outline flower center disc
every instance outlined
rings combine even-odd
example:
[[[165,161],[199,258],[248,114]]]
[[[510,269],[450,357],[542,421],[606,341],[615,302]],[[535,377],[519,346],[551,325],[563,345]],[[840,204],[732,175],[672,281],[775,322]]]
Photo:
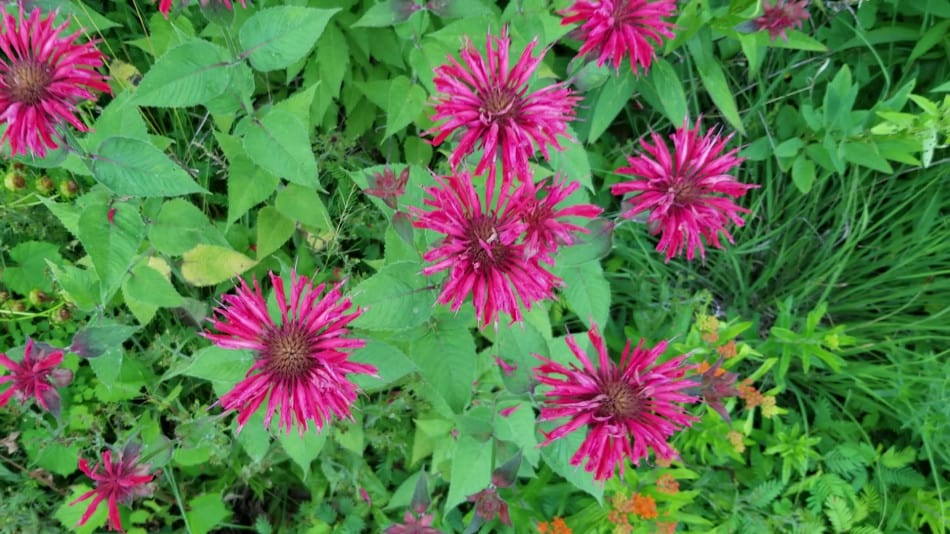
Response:
[[[605,385],[603,393],[606,397],[599,409],[599,415],[604,417],[609,416],[620,419],[628,418],[636,414],[640,408],[640,398],[636,390],[628,384],[624,382],[612,382]]]
[[[3,77],[4,84],[8,89],[12,100],[29,105],[33,105],[37,103],[45,96],[46,90],[53,78],[51,70],[49,66],[34,60],[27,60],[22,62],[14,63]]]
[[[479,110],[484,121],[492,121],[505,118],[514,115],[516,104],[516,95],[511,91],[504,88],[497,87],[493,87],[482,97],[482,104]]]
[[[502,264],[509,253],[509,247],[500,242],[498,232],[496,228],[497,221],[494,216],[482,216],[473,220],[469,228],[467,237],[469,241],[468,254],[473,264],[475,264],[476,270],[482,271]]]
[[[674,197],[674,202],[681,204],[689,204],[694,202],[700,195],[700,190],[695,184],[693,180],[686,177],[677,177],[674,182],[670,187],[669,191]]]
[[[288,322],[273,331],[265,343],[267,348],[261,356],[267,361],[268,370],[283,378],[293,378],[300,377],[312,368],[316,362],[311,356],[312,350],[310,339],[305,329],[295,322]]]

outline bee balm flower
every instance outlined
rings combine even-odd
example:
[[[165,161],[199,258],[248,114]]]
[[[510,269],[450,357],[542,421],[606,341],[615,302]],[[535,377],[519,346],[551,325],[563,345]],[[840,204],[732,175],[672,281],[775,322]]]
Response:
[[[685,369],[681,364],[686,356],[679,356],[656,366],[656,359],[666,350],[666,341],[651,348],[645,348],[642,340],[632,351],[629,339],[617,365],[609,358],[605,342],[594,323],[587,335],[599,357],[596,367],[571,336],[565,340],[582,367],[572,364],[568,367],[542,356],[534,355],[544,363],[534,369],[537,381],[552,388],[546,392],[539,420],[543,421],[568,418],[567,422],[547,434],[546,445],[586,426],[587,434],[580,448],[569,462],[577,467],[587,457],[585,470],[594,473],[595,481],[611,478],[618,466],[622,477],[626,458],[636,466],[651,448],[657,456],[668,457],[674,454],[667,440],[680,429],[690,426],[697,418],[687,414],[680,403],[691,403],[698,400],[683,391],[695,384],[690,380],[684,380]]]
[[[636,72],[638,63],[647,72],[656,54],[655,47],[661,45],[663,36],[670,40],[674,35],[670,29],[674,25],[663,19],[672,15],[675,8],[675,0],[579,0],[563,12],[562,26],[580,22],[577,35],[584,42],[578,54],[596,56],[598,67],[610,61],[618,72],[624,56],[629,56],[632,70]]]
[[[628,209],[621,214],[628,219],[642,212],[649,211],[648,223],[653,234],[662,233],[657,250],[666,252],[666,262],[685,250],[687,260],[693,260],[696,249],[704,258],[705,252],[700,236],[708,243],[721,249],[718,234],[723,234],[732,244],[733,240],[726,227],[729,220],[741,227],[745,221],[737,214],[750,212],[735,204],[730,197],[742,197],[748,190],[759,186],[740,183],[730,172],[744,160],[736,155],[737,149],[722,153],[732,135],[722,138],[713,130],[701,136],[698,125],[691,131],[685,124],[670,136],[674,146],[672,154],[660,135],[652,134],[653,145],[644,140],[639,141],[645,153],[628,158],[629,166],[617,169],[617,173],[635,177],[635,179],[615,184],[610,188],[614,195],[638,193],[627,199]]]
[[[32,397],[43,408],[57,416],[60,410],[60,396],[55,387],[64,387],[72,381],[72,371],[56,368],[63,360],[64,354],[62,350],[54,350],[42,344],[35,344],[32,339],[28,339],[24,351],[23,359],[19,362],[14,362],[4,354],[0,354],[0,364],[11,373],[0,377],[0,384],[7,383],[12,385],[0,394],[0,406],[6,405],[11,398],[16,398],[23,404]]]
[[[133,498],[150,496],[154,490],[153,475],[148,464],[139,464],[139,447],[130,443],[114,460],[111,452],[107,450],[102,453],[102,461],[90,469],[88,462],[81,457],[79,461],[79,469],[96,483],[96,487],[70,503],[72,505],[93,498],[79,522],[78,526],[84,525],[94,513],[103,500],[107,501],[108,509],[108,521],[110,530],[124,532],[118,508],[118,502],[128,504]]]
[[[95,100],[94,90],[110,93],[110,89],[103,76],[94,69],[103,64],[104,57],[93,42],[77,43],[80,32],[67,36],[61,35],[68,25],[68,21],[54,27],[54,12],[42,17],[39,9],[35,9],[25,19],[21,4],[18,23],[9,9],[4,13],[0,29],[0,124],[6,124],[6,129],[0,142],[8,141],[13,155],[30,153],[41,157],[45,156],[46,150],[58,148],[56,127],[65,121],[84,133],[88,128],[75,114],[77,104],[83,100]]]
[[[291,275],[290,300],[285,296],[283,279],[270,272],[270,276],[281,317],[279,322],[273,320],[269,314],[265,298],[255,278],[252,289],[243,279],[235,294],[222,296],[222,303],[215,311],[214,327],[220,334],[206,333],[201,334],[220,347],[232,349],[246,349],[254,351],[257,359],[247,372],[246,377],[219,400],[224,409],[238,411],[238,427],[242,427],[264,401],[268,400],[264,424],[268,427],[274,414],[279,409],[279,424],[288,433],[294,424],[302,435],[311,420],[319,430],[334,417],[351,419],[350,408],[357,396],[357,387],[347,379],[347,374],[365,374],[376,376],[376,368],[370,365],[348,361],[350,351],[365,346],[365,340],[346,337],[349,332],[347,326],[363,312],[346,313],[352,302],[341,295],[340,283],[324,295],[325,284],[321,284],[315,288],[310,280],[294,271]]]

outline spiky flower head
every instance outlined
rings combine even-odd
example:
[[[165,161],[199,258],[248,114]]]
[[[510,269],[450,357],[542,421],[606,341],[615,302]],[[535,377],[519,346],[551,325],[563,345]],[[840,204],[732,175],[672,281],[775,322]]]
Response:
[[[774,2],[763,0],[763,14],[752,22],[757,31],[767,30],[772,41],[779,37],[787,42],[788,38],[786,31],[795,28],[801,29],[805,20],[810,17],[807,8],[808,0],[774,0]]]
[[[399,197],[403,195],[408,182],[410,170],[408,166],[397,177],[392,169],[387,167],[381,172],[374,173],[368,177],[368,187],[363,191],[367,194],[382,199],[391,209],[396,209]]]
[[[640,143],[644,153],[628,158],[629,166],[616,169],[618,174],[633,176],[633,180],[616,183],[610,189],[614,195],[637,193],[626,200],[628,206],[621,216],[631,218],[642,212],[650,212],[647,221],[653,235],[662,234],[656,250],[666,252],[666,262],[685,251],[688,260],[693,260],[696,249],[704,259],[705,251],[701,237],[710,245],[720,249],[719,234],[724,235],[733,244],[733,238],[725,226],[731,221],[741,227],[745,222],[738,214],[750,211],[739,206],[731,199],[743,196],[748,190],[760,186],[740,183],[730,172],[744,160],[736,155],[738,149],[724,150],[732,135],[723,138],[714,129],[701,136],[698,122],[692,130],[686,123],[670,136],[674,148],[672,153],[660,135],[654,132],[651,136],[654,143],[641,139]]]
[[[350,352],[365,345],[365,340],[349,337],[348,325],[363,312],[358,309],[352,313],[347,313],[351,306],[351,300],[342,296],[340,283],[324,294],[325,283],[314,287],[311,281],[294,270],[291,274],[290,298],[285,294],[284,279],[273,273],[269,274],[280,315],[279,322],[270,317],[264,295],[255,277],[252,288],[242,279],[236,293],[223,296],[221,304],[215,311],[214,327],[219,333],[206,332],[201,334],[221,348],[252,350],[257,358],[245,378],[219,400],[224,409],[238,411],[238,428],[242,427],[264,401],[268,400],[264,424],[269,427],[274,413],[279,410],[279,424],[288,434],[292,426],[297,425],[300,435],[306,431],[310,420],[318,430],[335,418],[352,418],[350,408],[357,396],[358,387],[347,379],[348,374],[364,374],[376,376],[377,369],[371,365],[349,361]]]
[[[451,305],[452,310],[458,310],[471,293],[476,316],[481,326],[496,323],[500,313],[510,314],[513,323],[522,320],[519,301],[528,309],[535,303],[552,297],[553,289],[561,281],[541,266],[537,257],[528,257],[521,239],[526,226],[521,218],[523,207],[520,194],[508,195],[504,187],[495,202],[490,195],[484,204],[472,183],[470,175],[465,171],[446,177],[434,177],[439,185],[425,189],[428,196],[423,203],[432,210],[410,209],[415,219],[414,226],[431,230],[444,235],[440,244],[425,253],[423,258],[432,264],[422,269],[426,276],[448,270],[448,277],[443,286],[438,302]]]
[[[463,158],[481,147],[484,152],[473,174],[481,175],[488,171],[489,180],[493,185],[496,172],[496,163],[500,158],[504,183],[510,182],[515,175],[526,181],[530,176],[528,161],[538,150],[548,159],[548,147],[561,150],[557,136],[567,136],[567,123],[575,117],[574,105],[580,100],[564,82],[551,84],[534,91],[528,89],[529,80],[542,61],[544,52],[535,58],[532,54],[538,39],[529,43],[514,66],[509,68],[510,39],[505,28],[499,38],[488,34],[484,56],[467,38],[461,52],[461,62],[450,55],[447,64],[436,68],[434,82],[437,92],[433,121],[443,121],[424,133],[434,136],[432,143],[437,146],[457,131],[461,136],[449,159],[452,169],[457,170]]]
[[[0,376],[0,384],[9,383],[9,387],[0,394],[0,406],[4,406],[13,398],[24,404],[31,399],[55,416],[59,415],[61,403],[57,387],[66,387],[72,380],[72,372],[67,369],[58,368],[64,357],[63,351],[54,349],[46,344],[36,343],[31,339],[27,339],[22,360],[18,362],[13,361],[5,354],[0,354],[0,364],[11,373]]]
[[[671,30],[673,23],[664,20],[672,15],[675,9],[675,0],[578,0],[562,13],[562,25],[581,24],[576,33],[583,44],[579,52],[580,56],[596,56],[598,67],[609,61],[618,73],[625,55],[629,57],[632,72],[637,72],[637,65],[641,66],[644,73],[648,72],[656,53],[655,49],[661,45],[663,38],[671,39],[675,36]]]
[[[559,247],[574,244],[576,233],[589,233],[588,229],[564,220],[568,217],[595,218],[602,212],[602,208],[591,204],[579,204],[558,208],[562,202],[580,187],[580,183],[575,181],[569,183],[562,177],[558,175],[549,180],[533,183],[530,179],[522,185],[520,194],[523,198],[522,219],[526,226],[524,239],[525,249],[528,256],[538,256],[541,261],[553,265],[553,255]]]
[[[681,364],[686,356],[679,356],[657,365],[656,360],[667,349],[665,340],[652,348],[645,347],[642,339],[633,350],[629,339],[622,353],[619,365],[610,359],[606,345],[596,325],[592,324],[587,336],[598,355],[598,366],[594,365],[572,336],[566,338],[567,345],[582,366],[571,363],[568,367],[543,356],[534,354],[543,364],[534,369],[536,378],[541,384],[552,387],[544,393],[544,401],[539,420],[546,421],[567,418],[567,422],[547,433],[544,446],[583,427],[587,427],[587,434],[581,446],[569,462],[577,467],[587,458],[585,470],[594,474],[595,480],[603,481],[613,476],[616,468],[623,475],[627,458],[635,465],[652,450],[657,456],[670,456],[674,452],[668,441],[676,432],[691,425],[697,418],[686,413],[682,404],[695,402],[697,398],[684,392],[694,383],[684,379],[685,369]]]
[[[139,464],[139,446],[130,443],[114,459],[110,450],[103,451],[101,460],[91,469],[86,459],[80,457],[78,465],[80,470],[96,483],[96,487],[68,504],[71,506],[88,499],[92,499],[77,526],[82,526],[89,520],[103,500],[107,501],[109,530],[124,532],[118,508],[118,503],[129,504],[133,498],[151,496],[154,490],[153,476],[149,464]]]
[[[25,18],[21,3],[18,18],[14,17],[12,8],[4,12],[0,26],[0,123],[7,127],[0,142],[8,140],[12,155],[29,153],[41,157],[45,156],[46,150],[58,148],[60,139],[56,128],[65,121],[84,133],[88,128],[76,115],[76,107],[84,100],[96,101],[94,91],[111,92],[102,75],[94,69],[103,65],[104,57],[93,42],[79,43],[80,31],[67,36],[62,35],[70,22],[66,21],[54,27],[55,12],[43,15],[37,7]]]

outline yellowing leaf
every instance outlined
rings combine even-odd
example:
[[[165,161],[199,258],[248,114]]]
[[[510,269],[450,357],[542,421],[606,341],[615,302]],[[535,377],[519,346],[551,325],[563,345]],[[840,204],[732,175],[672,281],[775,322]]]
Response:
[[[224,247],[212,245],[200,244],[184,253],[181,271],[185,280],[196,286],[205,286],[214,285],[239,275],[254,266],[257,262],[240,253]]]

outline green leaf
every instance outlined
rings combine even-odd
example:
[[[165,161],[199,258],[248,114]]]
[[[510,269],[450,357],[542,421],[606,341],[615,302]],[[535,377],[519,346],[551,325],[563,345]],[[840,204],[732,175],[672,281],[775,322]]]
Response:
[[[509,391],[518,394],[527,393],[533,385],[533,378],[531,374],[531,368],[538,364],[538,360],[532,354],[548,355],[548,343],[535,326],[527,322],[522,327],[499,329],[493,353],[510,365],[514,364],[518,367],[509,374],[502,371],[502,379]]]
[[[134,103],[140,106],[169,107],[183,107],[203,104],[224,92],[231,78],[225,50],[216,45],[204,40],[192,40],[176,47],[161,56],[144,76],[134,93]]]
[[[79,217],[79,238],[92,261],[101,284],[100,289],[100,303],[106,303],[120,287],[130,268],[145,234],[145,226],[136,206],[127,203],[115,204],[112,208],[105,204],[95,204],[87,207]]]
[[[398,76],[391,81],[389,87],[386,111],[387,115],[387,123],[384,138],[390,137],[410,124],[422,113],[426,105],[426,93],[420,85],[411,83],[406,76]]]
[[[207,493],[198,496],[188,501],[188,506],[189,510],[186,514],[188,522],[189,531],[193,534],[207,534],[230,517],[231,511],[226,505],[221,493]]]
[[[123,342],[140,329],[132,326],[109,323],[94,325],[87,325],[75,334],[68,350],[85,358],[95,358],[107,352],[114,350],[121,350]]]
[[[354,321],[353,325],[367,330],[384,331],[406,330],[420,325],[431,318],[436,297],[435,292],[427,287],[428,281],[421,273],[422,265],[416,262],[404,261],[390,264],[358,285],[351,293],[354,303],[364,308],[364,313]]]
[[[814,162],[809,159],[805,154],[801,154],[796,157],[792,167],[792,177],[794,185],[798,188],[801,193],[808,193],[812,187],[816,177],[816,168]]]
[[[205,286],[214,285],[236,277],[254,266],[257,262],[240,253],[228,248],[214,245],[199,244],[184,254],[181,269],[182,277],[191,284],[197,286]]]
[[[182,368],[170,373],[165,379],[182,374],[210,381],[216,394],[220,395],[226,393],[244,378],[254,359],[250,351],[226,349],[211,345],[195,353],[190,360],[186,360]]]
[[[370,27],[374,28],[390,26],[397,23],[397,3],[403,3],[399,0],[384,0],[383,2],[373,5],[354,23],[350,25],[351,28]]]
[[[775,147],[774,151],[774,155],[780,158],[790,158],[797,155],[804,145],[804,142],[799,138],[796,137],[785,140]]]
[[[110,393],[116,386],[120,376],[124,362],[124,352],[120,346],[107,350],[99,356],[89,360],[90,366],[99,382],[99,386]]]
[[[31,464],[61,476],[69,476],[77,470],[80,446],[76,441],[51,439],[47,430],[30,429],[25,431],[19,441],[31,462]]]
[[[563,150],[550,150],[550,165],[553,170],[566,176],[572,181],[576,181],[589,190],[593,191],[592,174],[587,151],[581,143],[569,140],[561,140]],[[574,139],[578,138],[569,126],[566,132],[569,137]]]
[[[563,262],[557,262],[554,272],[563,279],[565,285],[562,294],[568,305],[589,328],[593,320],[599,325],[605,325],[609,317],[610,295],[610,289],[609,284],[604,277],[602,269],[598,260],[585,263],[572,265],[562,265]]]
[[[894,170],[884,157],[878,153],[875,143],[854,143],[848,142],[843,144],[843,156],[845,160],[854,164],[866,167],[883,173],[892,174]]]
[[[676,72],[670,64],[662,58],[658,58],[652,64],[646,80],[653,86],[664,113],[671,122],[676,125],[683,124],[687,111],[687,105],[685,93],[681,82]]]
[[[367,392],[372,392],[384,389],[396,381],[409,374],[418,370],[415,364],[407,357],[403,351],[389,344],[371,338],[366,340],[366,345],[353,353],[351,357],[352,361],[374,365],[380,378],[376,378],[365,374],[350,375],[348,379]]]
[[[602,504],[603,500],[604,485],[594,481],[593,474],[585,470],[581,466],[577,467],[570,465],[570,459],[580,447],[584,439],[586,429],[582,428],[541,448],[541,455],[547,465],[555,472],[579,489],[589,494]]]
[[[227,246],[228,242],[219,233],[204,214],[194,205],[182,199],[174,199],[164,203],[161,209],[149,229],[149,242],[160,252],[170,255],[179,255],[202,243]]]
[[[270,450],[271,438],[269,431],[264,424],[264,418],[263,411],[259,410],[250,416],[246,424],[240,432],[236,434],[236,439],[251,459],[254,464],[259,464],[267,455]]]
[[[67,300],[83,311],[91,311],[99,304],[100,290],[99,281],[94,271],[66,265],[59,266],[49,262],[47,265],[53,278],[65,294]]]
[[[301,436],[295,428],[288,433],[281,428],[276,430],[278,440],[286,453],[302,470],[302,480],[306,481],[309,476],[311,462],[318,457],[326,442],[326,431],[319,431],[312,422]],[[287,409],[286,405],[281,409]]]
[[[446,514],[464,501],[467,497],[487,488],[491,481],[492,461],[492,455],[493,449],[490,444],[475,440],[471,437],[462,435],[456,443],[452,464],[449,489],[444,508]]]
[[[787,40],[783,40],[779,39],[771,42],[770,46],[776,48],[791,49],[818,52],[828,52],[827,47],[821,42],[798,30],[791,30],[786,32]]]
[[[258,211],[257,224],[257,248],[256,252],[258,260],[263,259],[278,249],[292,236],[296,226],[292,220],[282,214],[276,209],[268,205]]]
[[[272,174],[298,184],[315,188],[319,186],[317,175],[317,165],[310,142],[308,130],[304,123],[291,113],[280,109],[272,109],[259,119],[255,120],[245,136],[243,145],[248,156],[257,164]]]
[[[637,85],[637,78],[625,68],[619,76],[612,76],[601,88],[593,104],[592,115],[589,121],[589,130],[586,138],[588,143],[596,141],[606,130],[629,101],[632,96]]]
[[[277,192],[275,203],[276,209],[284,215],[300,223],[318,230],[330,230],[334,227],[327,209],[319,195],[314,189],[293,184],[291,184]]]
[[[713,46],[710,36],[710,32],[707,28],[700,31],[698,35],[687,42],[687,47],[695,61],[698,72],[705,88],[716,105],[730,125],[744,136],[745,132],[734,96],[734,92],[726,79],[724,71],[713,54]]]
[[[532,405],[525,401],[512,402],[508,401],[495,407],[499,409],[514,409],[507,417],[498,414],[494,421],[495,437],[500,440],[513,443],[522,450],[526,458],[532,465],[536,466],[540,455],[537,446],[535,416]]]
[[[36,241],[26,241],[19,243],[9,250],[9,255],[16,265],[4,265],[0,279],[10,289],[25,296],[34,289],[40,289],[48,294],[54,290],[50,279],[46,272],[48,260],[50,265],[57,265],[62,263],[63,259],[59,252],[58,246],[51,243]]]
[[[83,142],[88,151],[96,152],[104,140],[110,137],[118,136],[148,142],[148,129],[141,115],[139,108],[132,103],[132,94],[126,91],[116,96],[101,112]]]
[[[469,401],[472,391],[472,383],[476,376],[476,355],[474,342],[471,335],[466,328],[448,328],[429,329],[424,336],[411,342],[408,355],[418,367],[422,377],[430,387],[421,393],[425,395],[434,394],[436,401],[443,400],[454,413],[461,413]]]
[[[241,45],[247,53],[252,67],[260,71],[268,71],[286,68],[307,55],[323,32],[330,19],[339,9],[320,9],[292,6],[280,6],[260,10],[250,17],[241,27],[238,37]]]
[[[123,285],[123,294],[128,298],[157,307],[176,307],[182,304],[182,298],[168,279],[158,271],[145,263],[139,263],[132,271],[130,276],[126,279]]]
[[[858,87],[853,85],[850,70],[847,65],[843,65],[831,82],[827,85],[823,103],[823,110],[824,126],[829,129],[836,129],[840,131],[847,131],[850,127],[849,119],[858,91]]]
[[[85,524],[81,526],[77,526],[87,508],[90,501],[79,502],[75,504],[71,504],[93,488],[85,484],[79,484],[72,487],[72,491],[57,509],[53,516],[69,531],[78,534],[93,534],[106,524],[108,517],[108,506],[99,506]]]
[[[152,144],[142,140],[124,137],[109,137],[103,141],[98,150],[93,156],[90,168],[95,178],[116,194],[142,197],[175,196],[196,193],[207,193],[183,169]]]

